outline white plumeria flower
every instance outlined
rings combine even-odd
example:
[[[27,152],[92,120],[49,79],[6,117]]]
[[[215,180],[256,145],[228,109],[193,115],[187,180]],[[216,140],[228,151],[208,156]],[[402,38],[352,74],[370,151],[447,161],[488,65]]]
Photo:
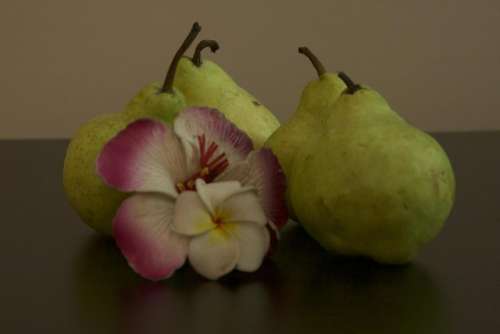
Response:
[[[207,184],[199,178],[196,182],[196,192],[192,191],[183,192],[176,200],[173,223],[173,229],[178,233],[190,237],[188,252],[188,257],[191,264],[198,273],[210,279],[216,279],[230,272],[235,268],[241,271],[252,272],[260,267],[270,245],[270,233],[266,227],[267,218],[260,204],[255,189],[251,187],[242,187],[239,181],[230,181]]]
[[[133,193],[121,205],[113,220],[113,235],[118,246],[132,268],[143,277],[156,281],[170,276],[185,263],[190,247],[190,237],[174,232],[172,228],[174,217],[182,213],[174,209],[178,198],[186,192],[194,194],[201,179],[210,186],[211,182],[237,181],[244,187],[252,187],[266,218],[265,225],[279,230],[287,221],[287,212],[285,202],[285,177],[274,154],[268,148],[254,151],[250,138],[216,110],[207,108],[188,108],[181,112],[175,120],[173,128],[160,121],[151,119],[141,119],[130,124],[105,145],[96,162],[97,173],[107,185],[124,192]]]

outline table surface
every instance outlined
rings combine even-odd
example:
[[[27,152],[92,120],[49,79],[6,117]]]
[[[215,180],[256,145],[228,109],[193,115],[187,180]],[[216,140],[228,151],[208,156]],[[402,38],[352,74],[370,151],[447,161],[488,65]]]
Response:
[[[188,268],[180,270],[171,280],[155,283],[141,279],[132,272],[111,240],[99,236],[83,224],[69,207],[62,190],[61,179],[62,164],[67,140],[0,141],[0,202],[2,225],[0,236],[0,333],[222,333],[451,333],[496,332],[500,326],[500,186],[500,155],[495,151],[500,145],[500,132],[478,132],[474,133],[447,133],[435,135],[448,152],[456,171],[457,185],[456,205],[444,229],[438,238],[425,247],[414,263],[404,266],[382,266],[367,260],[344,258],[327,254],[294,222],[284,232],[277,252],[258,272],[251,274],[234,273],[217,282],[206,281]]]

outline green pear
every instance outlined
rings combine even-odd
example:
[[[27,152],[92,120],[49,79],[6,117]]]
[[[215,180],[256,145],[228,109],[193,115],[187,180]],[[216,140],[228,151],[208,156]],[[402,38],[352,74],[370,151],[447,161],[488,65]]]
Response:
[[[256,148],[260,148],[267,139],[280,125],[278,119],[252,95],[242,88],[217,64],[208,60],[201,60],[201,51],[208,46],[214,53],[218,48],[217,41],[205,40],[199,43],[192,59],[184,56],[180,61],[174,84],[185,96],[188,106],[205,106],[218,109],[231,121],[251,138]]]
[[[111,236],[112,230],[111,222],[120,203],[129,195],[110,188],[104,184],[96,172],[96,160],[104,145],[120,131],[124,129],[128,124],[139,118],[148,117],[156,118],[168,123],[171,123],[179,111],[186,107],[185,99],[181,92],[173,87],[173,83],[177,66],[182,56],[202,29],[196,22],[172,60],[163,85],[154,82],[142,89],[128,104],[123,112],[104,114],[96,117],[80,127],[70,142],[66,152],[63,171],[63,184],[65,192],[70,204],[85,223],[97,231]]]
[[[431,136],[411,125],[393,110],[382,96],[370,88],[355,84],[342,72],[339,76],[344,81],[347,87],[335,103],[327,107],[325,115],[329,115],[316,130],[296,135],[315,137],[304,146],[305,154],[293,164],[290,185],[290,199],[298,219],[307,231],[326,249],[339,254],[368,256],[381,263],[396,264],[409,262],[416,256],[419,249],[439,233],[453,206],[455,190],[455,180],[451,164],[444,150]]]
[[[120,131],[125,128],[131,120],[122,113],[110,113],[97,116],[81,126],[74,135],[67,148],[63,170],[63,184],[65,192],[71,206],[85,223],[97,231],[106,234],[111,234],[111,221],[117,208],[127,195],[106,186],[96,174],[95,161],[104,144]]]
[[[328,117],[328,110],[331,105],[337,101],[346,86],[336,73],[328,73],[317,57],[307,47],[301,47],[298,52],[307,56],[315,68],[318,74],[318,79],[309,82],[304,89],[297,109],[287,122],[277,129],[266,142],[265,146],[271,149],[278,159],[288,179],[291,178],[292,167],[295,160],[299,160],[305,148],[313,137],[309,135],[322,126],[322,122]],[[290,216],[296,218],[293,207],[289,199],[290,191],[290,187],[287,190],[287,200]]]

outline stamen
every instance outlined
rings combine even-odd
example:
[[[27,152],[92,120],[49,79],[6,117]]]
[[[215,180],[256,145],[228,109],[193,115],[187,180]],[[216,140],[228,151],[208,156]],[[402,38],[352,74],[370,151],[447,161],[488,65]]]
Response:
[[[196,190],[196,186],[195,181],[199,178],[203,179],[207,183],[211,182],[218,176],[228,168],[229,164],[225,152],[219,153],[213,160],[212,158],[220,146],[216,143],[212,141],[208,147],[208,149],[205,134],[197,136],[200,155],[200,159],[199,161],[200,167],[199,171],[195,173],[185,181],[177,183],[177,190],[179,193],[187,190]]]
[[[186,190],[184,184],[180,182],[176,184],[176,186],[179,193],[184,191]]]
[[[215,152],[217,150],[218,146],[215,142],[212,142],[207,150],[205,154],[206,154],[206,160],[204,165],[207,164],[210,159]]]
[[[229,165],[228,161],[226,160],[224,160],[222,161],[214,167],[212,169],[212,174],[211,172],[212,180],[216,178],[215,177],[219,175],[223,172],[225,171],[225,170]]]
[[[202,177],[206,176],[210,174],[210,171],[208,167],[205,167],[201,170],[200,175]]]
[[[209,163],[208,167],[211,168],[212,168],[223,159],[225,158],[225,153],[221,153],[220,155],[216,157],[213,161]]]
[[[198,142],[200,149],[200,155],[202,158],[205,154],[205,135],[203,134],[200,136],[198,136]]]

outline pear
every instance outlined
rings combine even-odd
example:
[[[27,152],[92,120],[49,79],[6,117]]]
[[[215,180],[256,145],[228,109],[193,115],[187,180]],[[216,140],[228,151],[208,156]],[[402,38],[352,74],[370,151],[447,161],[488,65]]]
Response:
[[[193,58],[183,57],[179,63],[174,85],[185,95],[188,106],[205,106],[215,108],[222,112],[228,120],[232,122],[239,128],[248,134],[256,148],[261,147],[267,139],[280,125],[278,119],[263,105],[253,96],[237,84],[222,68],[212,61],[201,59],[201,51],[208,47],[214,52],[219,48],[218,43],[212,40],[203,40],[197,45]]]
[[[67,148],[63,170],[63,184],[65,193],[71,206],[85,223],[97,231],[106,234],[111,234],[111,221],[120,203],[126,198],[127,194],[119,192],[106,186],[96,174],[95,161],[104,144],[120,131],[125,128],[131,120],[123,113],[110,113],[97,116],[81,126],[74,135]]]
[[[309,135],[317,130],[328,117],[328,111],[330,106],[336,102],[346,87],[343,81],[339,78],[337,73],[328,73],[323,65],[317,57],[307,47],[301,47],[298,51],[308,57],[318,73],[318,79],[309,82],[304,89],[297,109],[290,119],[273,133],[270,138],[266,141],[265,146],[271,149],[277,157],[288,179],[292,178],[292,166],[295,160],[301,160],[300,155],[304,152],[308,142],[314,138]],[[287,187],[287,200],[290,216],[296,218],[293,207],[290,203],[289,197],[291,188]]]
[[[341,254],[367,256],[381,263],[394,264],[406,263],[412,260],[424,244],[436,237],[450,213],[455,197],[455,178],[449,159],[437,141],[427,134],[411,125],[393,110],[381,95],[368,87],[357,85],[343,72],[338,75],[348,86],[334,104],[328,106],[324,115],[330,115],[313,131],[295,134],[306,137],[314,137],[303,146],[306,153],[292,165],[290,200],[300,222],[311,236],[317,240],[326,250]]]
[[[178,50],[173,58],[163,84],[154,82],[142,89],[128,104],[123,112],[112,113],[100,115],[81,126],[70,142],[66,152],[63,170],[63,184],[65,192],[70,204],[85,223],[97,231],[111,236],[112,230],[111,221],[121,202],[129,195],[112,189],[105,185],[96,173],[96,160],[104,145],[113,137],[130,123],[139,118],[148,117],[156,118],[168,123],[172,122],[178,112],[186,106],[185,99],[181,92],[173,87],[174,76],[180,59],[202,29],[196,22],[190,32]]]

